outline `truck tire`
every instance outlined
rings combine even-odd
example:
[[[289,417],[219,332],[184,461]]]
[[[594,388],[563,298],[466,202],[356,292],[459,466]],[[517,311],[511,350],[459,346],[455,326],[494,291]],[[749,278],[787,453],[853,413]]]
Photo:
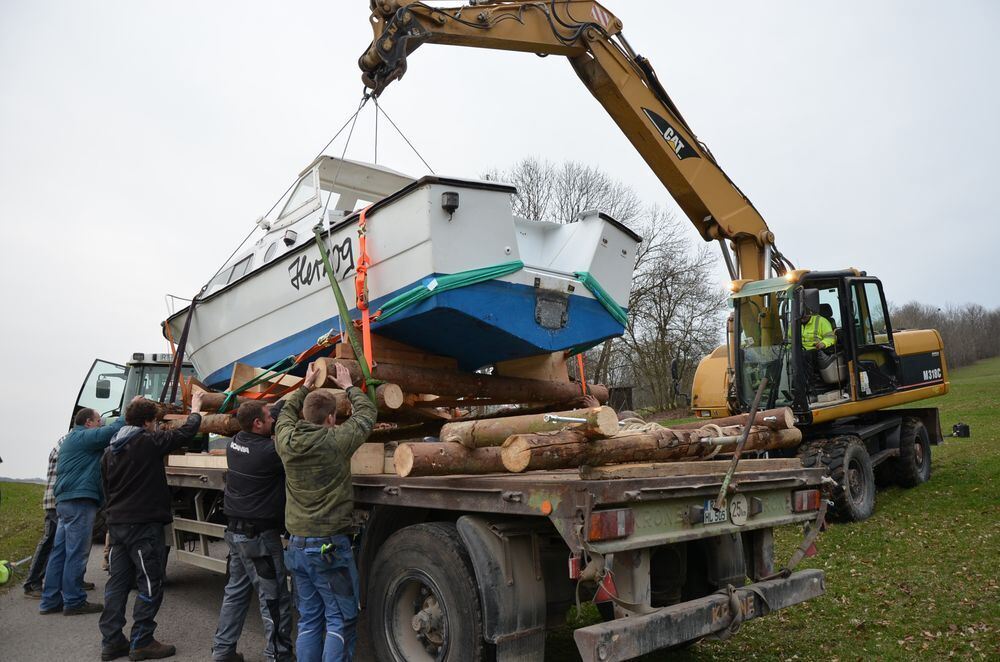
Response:
[[[833,493],[833,507],[831,511],[832,518],[842,521],[863,521],[873,514],[876,487],[871,460],[866,448],[857,436],[845,435],[826,440],[814,440],[803,444],[799,451],[799,456],[804,467],[813,467],[822,466],[836,483]]]
[[[905,417],[902,423],[900,433],[900,455],[894,459],[891,465],[896,482],[903,487],[914,487],[929,480],[931,473],[931,452],[929,438],[925,427],[920,420],[912,417]]]
[[[368,594],[369,622],[375,658],[381,662],[412,662],[438,660],[442,662],[470,662],[482,659],[484,647],[482,615],[478,589],[470,558],[453,523],[425,523],[407,527],[396,532],[383,544],[372,565]]]

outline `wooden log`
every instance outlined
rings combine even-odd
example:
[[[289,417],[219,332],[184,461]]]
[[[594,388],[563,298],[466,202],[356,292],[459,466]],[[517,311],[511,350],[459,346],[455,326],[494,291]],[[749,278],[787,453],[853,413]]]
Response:
[[[402,477],[413,476],[424,476],[495,473],[505,471],[500,447],[489,447],[470,449],[461,444],[440,442],[403,442],[398,445],[394,455],[394,464],[398,475]]]
[[[580,468],[580,477],[586,480],[598,480],[682,476],[724,474],[728,469],[730,461],[710,460],[706,461],[697,461],[662,463],[641,463],[595,467],[584,466]],[[800,460],[796,458],[786,459],[744,459],[738,462],[736,475],[764,471],[782,471],[799,470],[803,468]]]
[[[701,438],[738,435],[741,428],[734,426],[726,428],[690,430],[661,429],[648,432],[624,432],[612,438],[592,441],[580,433],[568,430],[554,433],[526,434],[513,435],[504,444],[502,451],[503,462],[508,471],[545,470],[635,462],[656,462],[695,459],[714,455],[724,450],[727,446],[700,442]],[[801,441],[801,433],[798,429],[775,431],[760,427],[752,428],[744,448],[745,452],[780,449],[795,446]]]
[[[553,402],[568,402],[581,395],[579,385],[568,382],[555,382],[480,374],[429,368],[423,368],[390,364],[380,364],[373,369],[373,376],[377,379],[397,384],[407,393],[427,393],[442,396],[457,396],[471,398],[488,398],[498,403]],[[333,366],[338,363],[347,368],[356,383],[363,378],[358,361],[343,359],[321,358],[313,363],[319,372],[317,384],[330,385],[329,375],[334,371]],[[607,402],[608,390],[604,385],[588,385],[588,393],[595,396],[601,404]]]
[[[794,414],[791,408],[784,407],[757,412],[754,421],[754,425],[776,430],[789,429],[794,427]],[[698,420],[694,422],[673,425],[669,425],[669,429],[682,430],[698,429],[710,424],[722,426],[745,426],[748,420],[748,413],[723,418]]]
[[[222,407],[226,399],[226,394],[221,392],[212,392],[204,391],[202,398],[202,411],[209,412],[218,412]],[[238,408],[239,404],[253,400],[250,398],[238,396],[230,401],[229,406],[230,410]],[[196,391],[201,389],[195,389]]]
[[[512,434],[545,432],[567,429],[572,429],[592,438],[610,437],[616,434],[619,430],[617,415],[609,406],[600,408],[582,409],[551,413],[557,416],[571,418],[585,418],[588,422],[581,424],[571,424],[564,422],[546,422],[544,418],[550,414],[535,414],[449,423],[442,427],[440,436],[442,442],[460,443],[469,448],[500,446]]]
[[[201,424],[199,428],[199,433],[208,433],[217,434],[225,436],[232,436],[241,430],[239,424],[233,415],[227,413],[225,414],[203,414],[201,418]],[[189,415],[166,415],[164,424],[167,429],[175,429],[181,427],[186,421]]]

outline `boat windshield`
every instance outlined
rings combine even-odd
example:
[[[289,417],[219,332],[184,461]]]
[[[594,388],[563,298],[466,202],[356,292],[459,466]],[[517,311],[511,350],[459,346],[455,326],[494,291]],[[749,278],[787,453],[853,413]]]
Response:
[[[768,377],[769,384],[761,400],[761,409],[792,405],[792,335],[789,323],[790,317],[792,292],[791,288],[782,291],[734,299],[738,329],[739,400],[748,407],[752,401],[763,377]]]

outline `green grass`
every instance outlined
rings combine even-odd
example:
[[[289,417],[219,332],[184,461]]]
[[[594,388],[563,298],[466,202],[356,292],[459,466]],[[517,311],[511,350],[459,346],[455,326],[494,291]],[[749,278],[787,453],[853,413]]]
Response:
[[[41,485],[25,483],[12,483],[2,482],[0,486],[0,559],[15,562],[32,554],[42,532],[44,513],[41,503],[45,487]],[[14,584],[18,578],[22,578],[27,570],[27,562],[23,565],[15,569],[15,577],[6,585],[0,588],[0,592]]]
[[[925,404],[939,407],[945,434],[959,420],[971,425],[972,438],[948,440],[932,449],[932,476],[930,482],[913,489],[892,488],[878,491],[874,516],[863,523],[833,525],[818,540],[819,555],[802,562],[799,568],[820,568],[826,571],[826,595],[745,625],[736,636],[724,642],[703,642],[682,653],[656,653],[642,658],[648,662],[663,660],[827,660],[1000,659],[1000,494],[1000,357],[952,372],[950,395]],[[568,627],[552,634],[546,643],[552,660],[578,660]],[[776,533],[776,556],[787,559],[800,539],[798,528],[786,527]],[[595,613],[585,612],[584,622],[594,622]]]

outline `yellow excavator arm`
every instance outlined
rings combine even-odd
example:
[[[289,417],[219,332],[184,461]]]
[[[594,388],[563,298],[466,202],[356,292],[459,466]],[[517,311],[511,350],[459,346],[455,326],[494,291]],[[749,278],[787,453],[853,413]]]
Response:
[[[359,60],[365,84],[376,96],[405,73],[409,54],[424,42],[566,56],[583,82],[638,151],[706,241],[718,240],[732,279],[759,280],[792,267],[774,247],[774,235],[752,203],[727,176],[705,145],[700,142],[664,89],[647,59],[635,54],[622,34],[622,22],[596,1],[577,0],[476,2],[462,7],[442,8],[407,0],[372,0],[373,42]],[[735,251],[735,262],[726,244],[730,240]]]

